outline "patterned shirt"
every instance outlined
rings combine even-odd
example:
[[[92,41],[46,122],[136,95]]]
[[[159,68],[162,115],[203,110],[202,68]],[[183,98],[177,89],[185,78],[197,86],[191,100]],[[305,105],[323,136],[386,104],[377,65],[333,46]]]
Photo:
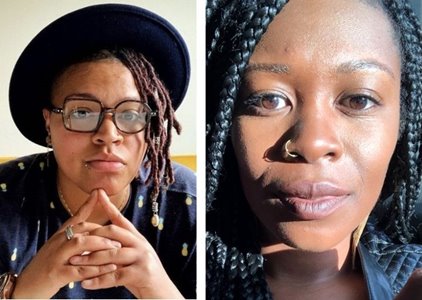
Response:
[[[36,154],[17,159],[0,165],[0,274],[8,271],[20,274],[36,253],[70,216],[59,200],[56,183],[57,166],[53,155]],[[131,184],[132,191],[130,200],[122,212],[125,217],[132,222],[139,231],[153,246],[169,276],[184,296],[188,298],[195,298],[196,292],[196,178],[192,171],[183,166],[173,163],[175,182],[165,189],[163,187],[157,200],[159,204],[159,225],[155,228],[151,223],[151,202],[148,197],[152,186],[143,184],[149,170],[144,167],[140,168],[140,179],[134,180]],[[133,298],[129,291],[123,287],[95,290],[86,290],[82,288],[79,282],[71,282],[59,291],[53,298]]]

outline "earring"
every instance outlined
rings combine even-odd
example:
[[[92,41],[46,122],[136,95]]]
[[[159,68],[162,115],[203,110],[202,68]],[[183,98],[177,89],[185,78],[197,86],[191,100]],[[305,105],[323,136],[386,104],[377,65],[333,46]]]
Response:
[[[53,147],[52,146],[50,131],[49,133],[48,131],[48,134],[46,138],[46,145],[48,149]]]
[[[291,143],[291,139],[289,139],[284,145],[284,149],[285,157],[288,158],[297,158],[298,156],[298,154],[294,152],[291,152],[288,148]]]
[[[356,266],[356,259],[357,249],[359,242],[361,236],[366,225],[369,215],[364,218],[364,219],[355,230],[352,235],[351,251],[352,253],[352,269],[355,270]]]
[[[46,164],[48,168],[50,164],[49,160],[50,162],[50,152],[51,152],[50,150],[52,147],[51,135],[49,130],[47,130],[48,135],[46,137],[46,147],[47,151],[46,152]]]

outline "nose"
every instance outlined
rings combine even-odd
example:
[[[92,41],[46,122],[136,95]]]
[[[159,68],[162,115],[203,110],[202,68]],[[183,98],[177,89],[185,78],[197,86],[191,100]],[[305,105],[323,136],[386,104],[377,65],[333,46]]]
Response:
[[[97,131],[93,134],[92,139],[94,144],[100,144],[98,145],[105,144],[120,144],[123,140],[123,136],[119,131],[113,121],[112,115],[110,114],[105,114],[105,115]]]
[[[314,163],[322,159],[327,159],[331,161],[335,161],[342,156],[344,149],[342,142],[339,136],[339,124],[337,123],[335,114],[331,113],[330,108],[327,112],[320,109],[316,109],[311,107],[312,108],[302,108],[301,115],[294,127],[293,131],[293,135],[289,144],[288,151],[294,155],[304,160],[309,163]]]

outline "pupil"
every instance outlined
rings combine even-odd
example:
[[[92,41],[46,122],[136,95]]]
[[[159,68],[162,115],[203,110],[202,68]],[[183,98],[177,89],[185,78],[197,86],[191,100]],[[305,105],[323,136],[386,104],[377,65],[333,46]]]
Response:
[[[278,102],[275,98],[271,97],[272,98],[265,98],[262,102],[264,107],[268,109],[273,109],[277,107],[278,103]]]

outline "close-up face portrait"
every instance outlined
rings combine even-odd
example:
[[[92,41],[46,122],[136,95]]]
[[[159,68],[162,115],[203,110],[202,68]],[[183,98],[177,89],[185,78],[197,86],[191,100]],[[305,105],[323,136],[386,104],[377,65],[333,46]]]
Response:
[[[422,179],[420,149],[422,133],[422,36],[415,2],[404,0],[301,0],[227,1],[209,0],[207,4],[207,163],[206,175],[207,203],[207,291],[213,300],[228,295],[237,299],[329,299],[333,297],[337,299],[412,299],[418,290],[413,288],[419,281],[415,270],[422,267],[422,259],[420,255],[422,203],[420,195]]]
[[[385,177],[399,135],[401,62],[400,50],[392,24],[381,7],[370,5],[362,1],[309,1],[295,0],[288,3],[274,19],[253,52],[245,71],[235,110],[231,138],[238,163],[241,182],[247,200],[252,210],[264,227],[263,244],[282,242],[292,247],[313,251],[322,251],[350,238],[350,234],[369,213],[374,206],[382,189]]]

